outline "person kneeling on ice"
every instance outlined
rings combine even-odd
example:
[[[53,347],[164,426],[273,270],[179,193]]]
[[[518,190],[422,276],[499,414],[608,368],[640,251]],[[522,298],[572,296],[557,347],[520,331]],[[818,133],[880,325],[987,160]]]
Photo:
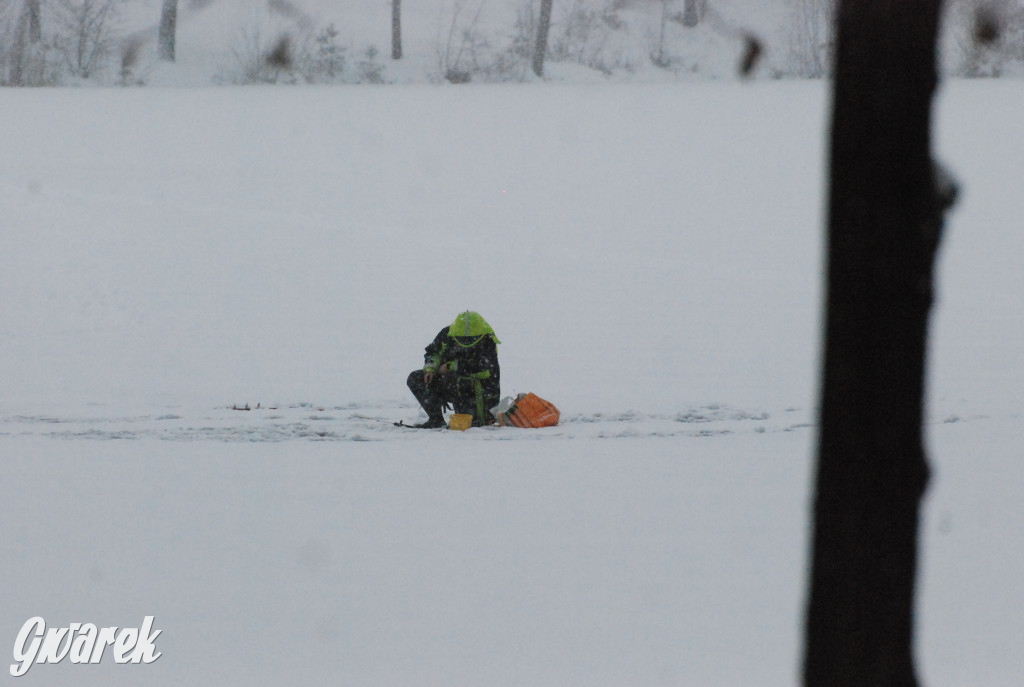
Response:
[[[455,413],[472,415],[474,427],[493,423],[494,419],[488,411],[500,401],[500,372],[496,347],[500,342],[491,327],[480,314],[472,311],[465,311],[457,316],[452,324],[443,328],[425,349],[424,367],[409,374],[407,385],[428,416],[426,421],[414,426],[420,428],[438,428],[446,426],[442,411],[451,403]]]

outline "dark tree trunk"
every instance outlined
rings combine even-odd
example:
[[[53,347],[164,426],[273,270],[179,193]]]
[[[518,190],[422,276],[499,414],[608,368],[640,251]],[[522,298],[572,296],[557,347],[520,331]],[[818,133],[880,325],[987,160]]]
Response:
[[[176,36],[177,12],[177,0],[163,0],[158,38],[159,54],[160,59],[172,62],[175,62]]]
[[[532,63],[533,72],[539,77],[543,76],[544,61],[546,56],[552,9],[553,0],[541,0],[541,7],[536,40]]]
[[[929,472],[922,441],[926,341],[934,265],[944,209],[952,198],[941,193],[930,151],[931,108],[936,82],[935,51],[941,0],[841,0],[839,8],[831,141],[826,324],[814,514],[813,555],[805,631],[804,686],[911,687],[918,683],[912,654],[915,580],[917,568],[919,510]]]
[[[392,59],[397,60],[402,59],[401,19],[401,0],[392,0]]]
[[[39,85],[33,83],[33,67],[35,51],[34,47],[41,43],[42,37],[40,7],[40,0],[25,0],[21,13],[18,18],[10,53],[10,69],[8,73],[8,84],[14,86]],[[2,83],[2,73],[0,73],[0,83]]]
[[[697,26],[703,18],[704,10],[704,0],[686,0],[684,5],[683,22],[684,26],[692,28]]]
[[[42,38],[40,4],[40,0],[26,0],[26,9],[28,20],[28,27],[29,41],[32,43],[40,43]]]

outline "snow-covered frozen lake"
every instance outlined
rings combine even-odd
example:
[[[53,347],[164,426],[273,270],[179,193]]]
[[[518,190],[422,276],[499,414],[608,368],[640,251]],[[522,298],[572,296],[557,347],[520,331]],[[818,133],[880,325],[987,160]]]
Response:
[[[682,685],[779,687],[798,683],[813,453],[820,314],[827,83],[743,83],[276,88],[0,90],[0,223],[0,646],[10,647],[28,618],[134,627],[152,614],[162,657],[152,665],[36,665],[18,684]],[[946,229],[932,331],[927,436],[935,474],[925,505],[917,646],[923,680],[931,686],[1002,686],[1024,682],[1022,439],[1020,179],[1024,178],[1021,81],[945,83],[937,101],[936,153],[961,179],[964,194]],[[438,330],[467,307],[482,312],[500,335],[503,393],[535,391],[561,408],[558,428],[417,432],[390,424],[419,414],[403,383]]]

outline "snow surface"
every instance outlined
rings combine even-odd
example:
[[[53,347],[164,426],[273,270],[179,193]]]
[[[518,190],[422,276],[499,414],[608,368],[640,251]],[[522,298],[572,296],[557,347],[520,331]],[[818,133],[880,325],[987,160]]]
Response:
[[[0,646],[11,647],[24,621],[41,614],[52,628],[76,622],[135,627],[154,614],[161,659],[149,666],[36,665],[18,684],[685,685],[792,685],[798,683],[813,451],[821,294],[823,173],[827,83],[747,83],[259,88],[0,90],[0,380],[0,547]],[[1022,84],[987,81],[945,83],[937,103],[936,151],[964,185],[943,246],[931,350],[927,435],[935,474],[925,507],[917,650],[926,685],[1004,686],[1024,683],[1021,424],[1020,209]],[[482,311],[500,335],[504,393],[534,391],[562,408],[563,424],[547,430],[475,429],[462,433],[403,430],[389,423],[420,414],[403,383],[438,330],[465,307]]]

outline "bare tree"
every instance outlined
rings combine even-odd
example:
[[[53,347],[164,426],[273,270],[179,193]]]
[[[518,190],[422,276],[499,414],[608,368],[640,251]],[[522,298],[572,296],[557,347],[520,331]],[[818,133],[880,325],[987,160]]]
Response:
[[[35,43],[41,42],[42,38],[41,15],[40,0],[26,0],[25,5],[25,11],[27,19],[28,29],[28,35],[30,42]]]
[[[692,28],[697,26],[703,19],[707,9],[707,4],[706,0],[685,0],[684,8],[682,18],[682,22],[684,26]]]
[[[551,21],[553,0],[541,0],[541,7],[537,30],[537,37],[534,47],[532,65],[533,72],[539,77],[543,76],[544,59],[546,55]]]
[[[790,40],[790,50],[794,74],[801,77],[820,78],[830,75],[834,38],[837,0],[793,0],[789,24]]]
[[[116,51],[112,25],[118,12],[119,0],[56,0],[53,7],[54,37],[55,45],[71,74],[81,78],[90,78],[103,68],[106,60]]]
[[[25,0],[19,11],[9,6],[0,5],[0,9],[9,9],[17,14],[12,27],[4,26],[4,35],[0,36],[0,65],[6,73],[6,83],[15,86],[34,85],[31,75],[35,54],[41,41],[41,29],[39,13],[39,0]],[[0,72],[0,79],[4,75]]]
[[[923,399],[927,327],[932,298],[933,271],[945,209],[953,202],[953,186],[938,172],[931,155],[931,107],[937,80],[935,58],[941,0],[840,0],[831,133],[828,251],[827,306],[814,515],[813,554],[805,632],[804,685],[912,687],[918,683],[912,653],[920,504],[930,472],[922,444]]]
[[[401,21],[401,0],[392,0],[392,20],[391,24],[392,32],[392,59],[397,60],[402,58]]]
[[[163,0],[158,35],[158,50],[160,59],[175,62],[177,17],[178,4],[177,0]]]
[[[42,33],[40,7],[40,0],[24,0],[19,7],[14,3],[0,3],[0,9],[5,16],[0,17],[3,22],[0,35],[0,82],[15,86],[43,85],[42,73],[45,69],[45,51],[42,41]]]

